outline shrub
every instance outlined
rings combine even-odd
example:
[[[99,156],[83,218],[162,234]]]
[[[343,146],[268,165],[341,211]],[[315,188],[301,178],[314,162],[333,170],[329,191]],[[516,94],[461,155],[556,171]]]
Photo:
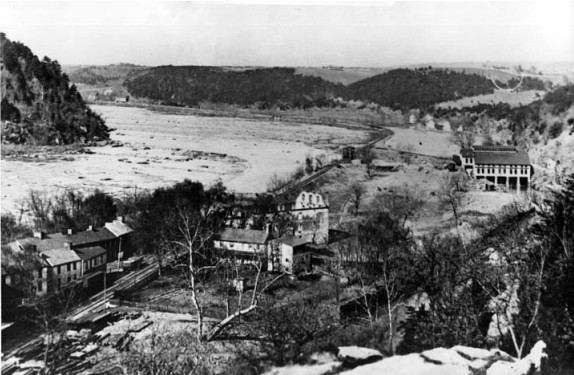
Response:
[[[562,123],[557,121],[549,128],[548,135],[550,139],[554,139],[561,135],[562,129]]]

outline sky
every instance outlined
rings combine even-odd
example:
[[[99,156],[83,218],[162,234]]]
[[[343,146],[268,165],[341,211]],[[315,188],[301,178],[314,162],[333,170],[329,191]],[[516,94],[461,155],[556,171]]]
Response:
[[[343,66],[382,67],[425,63],[485,61],[530,62],[574,61],[574,2],[558,2],[538,1],[532,2],[488,1],[468,2],[401,1],[395,2],[306,2],[286,1],[282,3],[250,2],[109,2],[20,2],[0,1],[0,31],[5,32],[10,40],[23,42],[39,57],[48,56],[64,64],[109,64],[122,62],[153,66],[162,65],[307,66]]]

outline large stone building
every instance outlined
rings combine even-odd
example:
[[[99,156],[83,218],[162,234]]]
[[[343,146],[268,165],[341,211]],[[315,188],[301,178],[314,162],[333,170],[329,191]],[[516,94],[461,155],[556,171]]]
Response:
[[[529,188],[532,176],[532,167],[527,153],[514,147],[506,146],[481,146],[475,145],[468,149],[461,150],[462,165],[465,170],[472,177],[478,180],[485,180],[490,183],[484,186],[488,189],[493,189],[498,185],[504,186],[509,190],[526,190]]]
[[[323,244],[328,242],[329,226],[329,217],[328,201],[321,196],[321,194],[304,191],[293,197],[283,197],[279,199],[277,210],[279,212],[289,213],[292,217],[292,235],[311,243]]]
[[[264,230],[260,230],[233,228],[225,228],[217,237],[214,242],[215,248],[225,251],[239,262],[246,263],[265,259],[268,271],[295,272],[298,264],[308,264],[310,260],[310,254],[309,245],[326,245],[329,239],[329,214],[328,203],[320,194],[304,191],[294,196],[284,195],[278,199],[276,212],[269,214],[270,217],[283,218],[274,222],[272,218]],[[287,227],[278,229],[279,221]]]

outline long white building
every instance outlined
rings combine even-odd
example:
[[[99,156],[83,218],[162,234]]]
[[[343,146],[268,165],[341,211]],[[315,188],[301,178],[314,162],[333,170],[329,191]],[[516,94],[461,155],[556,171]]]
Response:
[[[529,188],[532,176],[532,167],[527,153],[514,147],[506,146],[482,146],[476,145],[468,149],[461,150],[462,165],[469,175],[477,180],[484,179],[492,183],[486,186],[502,185],[511,190],[526,190]]]

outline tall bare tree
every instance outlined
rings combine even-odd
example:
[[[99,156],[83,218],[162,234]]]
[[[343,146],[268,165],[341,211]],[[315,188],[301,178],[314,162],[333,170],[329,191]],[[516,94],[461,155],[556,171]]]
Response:
[[[348,188],[347,195],[349,199],[353,204],[355,209],[355,216],[357,216],[359,211],[360,205],[362,203],[366,190],[364,186],[358,182],[353,182]]]

